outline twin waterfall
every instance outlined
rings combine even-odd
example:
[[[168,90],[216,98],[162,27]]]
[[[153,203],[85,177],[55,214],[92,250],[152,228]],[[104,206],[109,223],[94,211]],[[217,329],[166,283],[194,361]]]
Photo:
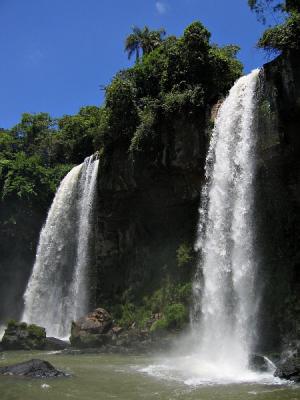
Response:
[[[193,286],[194,304],[191,312],[194,341],[192,347],[193,362],[188,362],[184,369],[194,369],[197,375],[213,379],[220,374],[229,378],[248,370],[248,359],[253,347],[258,300],[255,281],[256,277],[256,257],[254,249],[254,219],[253,215],[254,201],[254,183],[256,152],[256,97],[259,71],[255,70],[250,74],[239,79],[220,108],[212,134],[206,164],[206,183],[202,191],[198,236],[196,246],[199,251],[200,259]],[[90,157],[83,164],[72,169],[61,183],[49,212],[46,223],[41,232],[35,264],[25,295],[25,308],[23,320],[36,323],[46,328],[48,335],[64,337],[69,335],[71,321],[83,315],[87,310],[87,267],[89,263],[89,241],[91,234],[93,207],[98,166],[98,161]]]
[[[62,181],[58,189],[48,214],[46,222],[40,234],[36,258],[31,277],[24,296],[25,302],[25,307],[22,320],[28,322],[37,324],[46,328],[47,336],[66,337],[70,334],[71,322],[82,316],[87,310],[87,278],[86,273],[89,262],[89,240],[91,236],[93,214],[98,167],[98,161],[92,155],[82,164],[73,168]]]
[[[192,312],[193,330],[197,343],[194,350],[201,361],[204,374],[214,376],[219,370],[223,375],[234,376],[248,370],[248,359],[252,348],[255,331],[256,312],[258,300],[255,292],[256,258],[254,247],[253,211],[254,201],[254,182],[256,151],[256,98],[259,70],[255,70],[250,74],[238,80],[219,110],[212,135],[206,162],[206,183],[202,192],[198,235],[196,247],[200,251],[201,259],[194,283],[194,308]]]

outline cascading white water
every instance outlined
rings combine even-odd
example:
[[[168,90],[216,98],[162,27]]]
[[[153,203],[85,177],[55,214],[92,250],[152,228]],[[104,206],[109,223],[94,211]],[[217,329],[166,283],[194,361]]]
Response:
[[[95,188],[98,169],[98,162],[92,155],[82,164],[73,168],[62,181],[58,189],[48,214],[46,222],[41,231],[34,267],[24,295],[25,305],[22,321],[39,324],[47,329],[47,336],[65,337],[70,334],[71,321],[76,319],[83,315],[87,310],[86,268],[89,263],[89,243],[91,231],[90,226],[93,213],[93,205],[96,192]]]
[[[229,95],[220,108],[212,135],[206,163],[206,184],[202,193],[202,203],[200,211],[199,232],[196,246],[201,252],[201,260],[194,284],[194,297],[193,330],[198,342],[196,350],[204,371],[211,376],[221,371],[229,376],[239,375],[248,370],[248,359],[252,346],[255,332],[256,304],[255,287],[256,263],[253,242],[253,181],[255,170],[255,158],[256,136],[255,122],[256,94],[259,70],[255,70],[250,74],[239,79],[231,90]]]
[[[191,335],[186,335],[177,343],[173,353],[166,358],[161,358],[154,364],[140,370],[151,375],[173,380],[178,380],[192,386],[210,383],[253,382],[275,383],[271,372],[259,373],[249,369],[249,358],[254,345],[256,319],[259,297],[256,286],[256,258],[254,242],[254,179],[256,167],[256,126],[258,82],[259,70],[255,70],[251,73],[239,79],[232,88],[228,96],[220,107],[212,134],[205,167],[206,181],[202,191],[198,233],[196,244],[200,257],[199,263],[193,284],[193,307],[191,311],[192,329]]]

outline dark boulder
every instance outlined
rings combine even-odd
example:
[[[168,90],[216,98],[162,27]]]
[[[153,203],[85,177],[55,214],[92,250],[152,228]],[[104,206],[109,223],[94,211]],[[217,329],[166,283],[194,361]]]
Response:
[[[279,363],[276,370],[274,374],[274,376],[283,379],[291,380],[296,382],[300,382],[300,358],[291,358],[286,360]]]
[[[25,350],[40,349],[44,349],[46,341],[46,332],[44,328],[33,324],[28,325],[24,322],[19,323],[14,321],[9,321],[3,337],[1,344],[4,350]]]
[[[46,337],[45,345],[44,349],[50,351],[55,350],[53,351],[59,350],[63,350],[69,347],[70,345],[68,342],[54,337]]]
[[[8,366],[0,367],[0,375],[7,375],[28,377],[35,378],[48,378],[68,376],[67,374],[62,371],[56,369],[53,365],[46,361],[38,359],[33,359],[28,361]]]

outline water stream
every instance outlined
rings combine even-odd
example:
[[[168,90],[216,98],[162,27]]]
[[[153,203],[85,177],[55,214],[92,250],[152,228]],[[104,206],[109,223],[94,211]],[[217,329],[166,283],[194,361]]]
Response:
[[[256,107],[258,100],[257,94],[259,70],[255,70],[251,73],[239,79],[232,88],[228,96],[220,107],[210,141],[205,170],[206,182],[202,190],[198,232],[196,247],[199,251],[200,259],[193,285],[193,305],[191,313],[192,325],[191,334],[185,336],[177,346],[182,352],[170,360],[166,359],[159,364],[154,364],[144,371],[152,375],[183,380],[197,385],[215,383],[246,382],[273,382],[271,367],[269,373],[260,374],[249,369],[249,358],[254,347],[256,336],[256,320],[259,298],[256,282],[256,258],[254,242],[254,182],[256,159]]]
[[[194,308],[192,316],[194,333],[198,340],[195,350],[204,365],[203,369],[213,376],[221,370],[228,376],[244,375],[248,369],[248,359],[254,345],[257,308],[259,296],[256,290],[256,255],[253,241],[254,237],[253,209],[254,203],[254,181],[256,154],[256,119],[257,89],[259,69],[239,79],[230,91],[229,95],[220,108],[212,135],[206,163],[206,184],[202,193],[202,203],[200,211],[199,231],[196,246],[201,251],[201,259],[194,284]]]
[[[92,231],[91,227],[96,189],[95,188],[98,169],[98,161],[93,156],[86,159],[84,163],[73,168],[62,181],[58,189],[48,214],[46,222],[40,234],[36,258],[32,273],[24,295],[25,305],[22,320],[45,327],[48,336],[67,337],[70,333],[71,321],[77,319],[87,311],[87,283],[86,268],[89,264],[89,243]]]

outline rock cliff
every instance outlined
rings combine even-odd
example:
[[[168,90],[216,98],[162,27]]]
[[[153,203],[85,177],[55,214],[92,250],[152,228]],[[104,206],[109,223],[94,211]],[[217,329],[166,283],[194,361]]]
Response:
[[[91,272],[94,305],[109,305],[127,300],[137,302],[160,285],[167,276],[178,277],[182,274],[191,275],[192,271],[181,272],[176,263],[176,252],[181,243],[193,244],[197,226],[199,200],[207,143],[206,116],[204,111],[200,117],[179,116],[170,124],[162,126],[155,152],[150,150],[130,157],[125,143],[116,144],[110,149],[109,162],[100,169],[98,191],[98,215],[96,225],[95,265]]]
[[[291,52],[282,55],[273,61],[265,65],[262,75],[263,85],[259,113],[259,137],[258,141],[259,161],[257,181],[257,245],[259,249],[259,275],[263,296],[261,305],[260,328],[261,345],[263,349],[272,351],[289,347],[299,347],[300,327],[299,323],[300,311],[300,253],[299,249],[300,233],[300,83],[300,53]]]

